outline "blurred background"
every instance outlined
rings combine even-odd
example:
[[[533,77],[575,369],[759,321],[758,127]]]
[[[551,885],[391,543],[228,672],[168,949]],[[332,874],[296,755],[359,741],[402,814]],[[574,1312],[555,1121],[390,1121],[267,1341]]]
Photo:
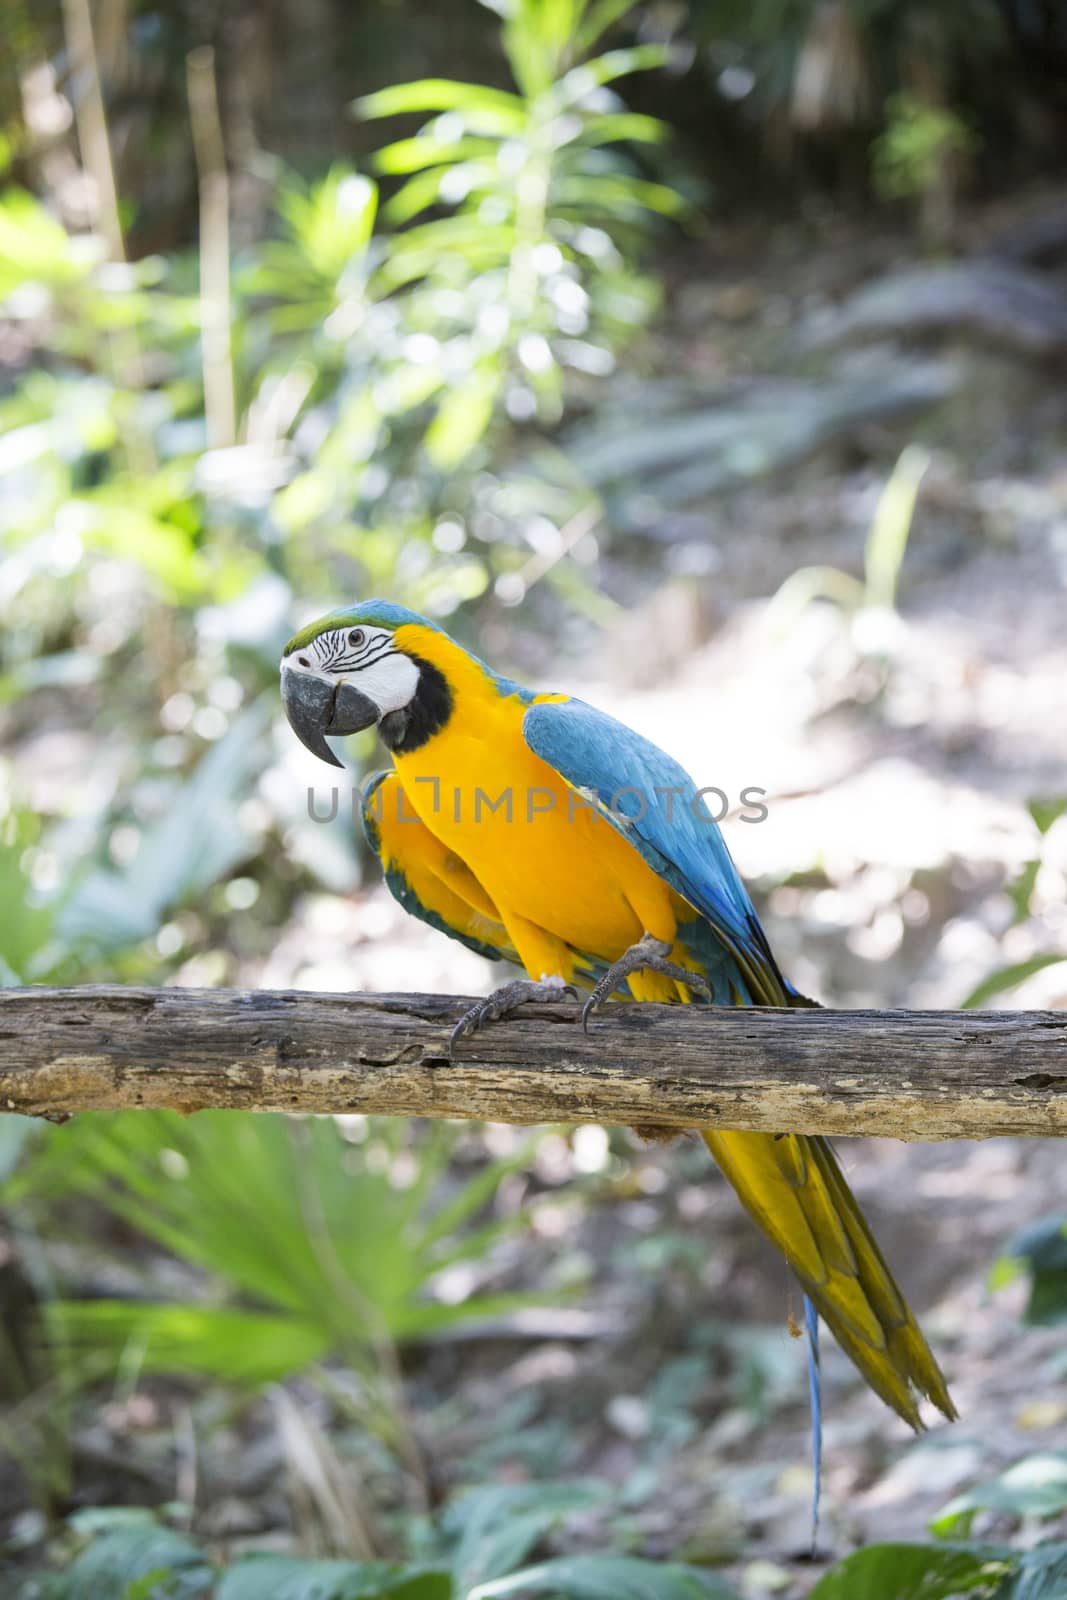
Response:
[[[279,717],[276,659],[296,626],[338,604],[379,594],[415,607],[524,682],[577,692],[654,737],[729,801],[725,834],[794,983],[837,1007],[1063,1006],[1067,1001],[1067,386],[1067,11],[1039,0],[491,0],[269,0],[2,0],[0,74],[0,983],[126,983],[483,992],[493,971],[393,905],[352,821],[351,786],[383,756],[361,736],[338,792]],[[0,1582],[25,1597],[277,1596],[544,1594],[589,1600],[937,1595],[1061,1593],[1067,1501],[1067,1248],[1062,1146],[1039,1141],[915,1147],[849,1140],[845,1168],[947,1371],[963,1418],[913,1441],[832,1347],[824,1352],[826,1462],[820,1561],[806,1563],[811,1487],[803,1349],[787,1332],[799,1296],[694,1142],[644,1146],[623,1131],[141,1113],[0,1126]],[[743,789],[765,790],[766,819],[742,820]]]

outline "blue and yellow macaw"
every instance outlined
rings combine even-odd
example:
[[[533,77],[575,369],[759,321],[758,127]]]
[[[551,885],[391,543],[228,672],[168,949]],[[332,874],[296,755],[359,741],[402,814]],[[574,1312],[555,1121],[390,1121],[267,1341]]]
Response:
[[[381,859],[389,889],[408,911],[482,955],[515,963],[527,973],[474,1007],[457,1026],[456,1039],[529,999],[558,1000],[575,984],[592,991],[582,1017],[625,982],[634,1000],[778,1006],[812,1005],[783,976],[718,828],[686,772],[663,751],[610,717],[566,694],[532,692],[496,674],[433,624],[397,604],[374,600],[332,613],[302,629],[286,646],[281,665],[283,699],[292,728],[310,751],[340,766],[326,739],[376,726],[396,765],[366,785],[362,804],[367,837]],[[916,1429],[920,1428],[919,1398],[926,1396],[950,1419],[956,1414],[942,1373],[823,1137],[708,1130],[700,1134],[754,1221],[790,1263],[808,1298],[876,1393]]]

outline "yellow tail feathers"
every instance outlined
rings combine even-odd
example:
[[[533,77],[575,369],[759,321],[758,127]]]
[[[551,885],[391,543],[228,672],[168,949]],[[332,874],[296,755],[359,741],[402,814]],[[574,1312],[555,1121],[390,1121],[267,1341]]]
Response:
[[[785,1256],[832,1333],[879,1396],[917,1430],[923,1427],[916,1396],[926,1396],[950,1419],[957,1416],[942,1373],[918,1325],[900,1291],[841,1172],[828,1141],[821,1137],[709,1131],[702,1132],[706,1145],[757,1225]]]

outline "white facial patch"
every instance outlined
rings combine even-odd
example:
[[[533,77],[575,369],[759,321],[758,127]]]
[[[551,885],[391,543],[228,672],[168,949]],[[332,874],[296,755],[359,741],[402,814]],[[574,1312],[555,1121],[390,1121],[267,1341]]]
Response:
[[[405,708],[413,698],[419,681],[419,669],[410,657],[395,651],[380,658],[367,668],[345,675],[346,679],[378,705],[383,715]]]
[[[329,683],[348,682],[377,705],[382,716],[407,707],[414,695],[419,681],[419,668],[413,660],[397,649],[391,631],[382,628],[355,627],[328,630],[282,659],[282,668],[320,678]]]

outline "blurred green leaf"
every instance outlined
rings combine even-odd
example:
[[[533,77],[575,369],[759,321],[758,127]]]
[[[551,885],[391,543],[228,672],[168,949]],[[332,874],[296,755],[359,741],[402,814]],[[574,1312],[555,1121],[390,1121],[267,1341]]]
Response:
[[[446,1513],[445,1528],[457,1536],[451,1559],[459,1592],[466,1596],[470,1589],[510,1575],[547,1532],[570,1516],[603,1503],[607,1492],[605,1485],[591,1480],[584,1482],[502,1485],[473,1489],[454,1501]]]
[[[943,174],[947,161],[966,155],[974,149],[977,141],[973,132],[949,107],[933,104],[925,97],[910,91],[890,95],[886,103],[887,125],[872,146],[872,165],[876,184],[885,195],[901,197],[919,196],[935,186]]]
[[[99,1299],[86,1301],[64,1300],[55,1307],[56,1333],[75,1357],[80,1353],[93,1363],[103,1354],[116,1369],[131,1349],[136,1353],[136,1364],[150,1372],[192,1373],[242,1385],[265,1386],[309,1367],[328,1353],[329,1342],[323,1330],[296,1317],[191,1304],[155,1304],[146,1302]]]
[[[618,112],[594,116],[586,121],[582,134],[583,142],[594,145],[617,142],[661,143],[671,135],[667,124],[656,118],[638,113]]]
[[[383,1562],[359,1562],[339,1560],[311,1560],[273,1555],[252,1555],[236,1561],[221,1577],[213,1600],[452,1600],[453,1590],[450,1574],[439,1571],[419,1571]]]
[[[34,959],[47,945],[53,934],[55,915],[53,908],[43,903],[34,894],[24,866],[28,852],[40,839],[40,822],[28,809],[16,808],[0,818],[0,903],[5,909],[0,921],[0,981],[5,986],[16,985],[42,975],[34,971]]]
[[[979,1008],[998,995],[1016,987],[1030,977],[1047,968],[1067,961],[1067,956],[1057,953],[1048,953],[1029,958],[997,970],[991,974],[972,990],[960,1003],[963,1009]]]
[[[1057,1544],[1037,1548],[1027,1552],[1017,1559],[1016,1569],[1002,1591],[998,1591],[993,1600],[1063,1600],[1067,1593],[1067,1545]]]
[[[582,8],[574,29],[573,49],[576,55],[583,55],[590,51],[608,29],[634,9],[634,0],[592,0]]]
[[[900,573],[912,530],[919,489],[930,464],[929,452],[916,445],[908,445],[901,453],[880,495],[865,546],[864,559],[865,584],[864,605],[892,610],[896,604]]]
[[[675,219],[685,218],[690,212],[689,203],[677,191],[666,186],[624,174],[601,173],[585,176],[562,176],[554,186],[554,199],[559,206],[596,216],[609,213],[622,217],[639,216],[641,212],[648,211]]]
[[[633,1557],[587,1554],[553,1559],[490,1582],[478,1585],[470,1591],[468,1600],[494,1600],[506,1596],[566,1595],[567,1600],[736,1600],[736,1591],[715,1575],[694,1567],[670,1563],[657,1563]]]
[[[669,57],[669,51],[665,45],[649,44],[610,51],[590,61],[575,67],[563,78],[553,91],[552,98],[554,107],[561,110],[581,102],[595,89],[624,76],[653,69],[665,64]]]
[[[1067,1451],[1036,1453],[1015,1463],[1003,1473],[952,1499],[931,1523],[931,1530],[942,1537],[967,1536],[978,1511],[991,1510],[1019,1517],[1052,1517],[1067,1509]]]
[[[811,1591],[809,1600],[962,1600],[963,1595],[978,1600],[1009,1600],[1010,1592],[1003,1583],[1015,1570],[1017,1558],[1009,1551],[998,1546],[887,1543],[871,1545],[853,1554],[826,1573]]]
[[[462,115],[465,126],[474,131],[496,135],[520,132],[524,123],[523,104],[517,95],[482,85],[443,79],[424,79],[385,88],[354,101],[354,108],[363,118],[374,119],[415,112],[456,111]]]
[[[539,1298],[531,1294],[462,1293],[436,1297],[439,1275],[484,1257],[522,1219],[495,1216],[476,1228],[468,1225],[515,1163],[510,1157],[455,1188],[447,1176],[451,1140],[436,1131],[409,1149],[403,1125],[370,1124],[371,1157],[347,1140],[332,1118],[312,1119],[296,1124],[281,1116],[201,1113],[193,1122],[168,1113],[134,1112],[54,1130],[48,1142],[57,1159],[40,1163],[39,1181],[50,1205],[62,1199],[63,1178],[181,1259],[213,1274],[235,1304],[193,1306],[136,1300],[64,1301],[56,1328],[85,1355],[97,1350],[113,1362],[129,1343],[149,1370],[216,1372],[249,1383],[261,1383],[297,1371],[335,1350],[363,1360],[383,1342],[422,1339],[458,1323],[506,1314]],[[34,1171],[21,1173],[20,1205],[33,1195]]]
[[[301,248],[309,266],[324,279],[329,280],[340,276],[352,258],[366,250],[372,238],[378,199],[377,187],[372,180],[345,167],[335,166],[320,180],[303,190],[294,179],[281,191],[277,203],[278,212],[287,224],[292,238]]]
[[[95,252],[91,241],[76,242],[39,201],[23,189],[12,187],[0,194],[0,303],[25,284],[32,284],[60,288],[85,278],[94,263]]]
[[[137,854],[125,870],[97,869],[84,879],[60,910],[56,927],[64,940],[104,950],[127,946],[156,932],[167,910],[200,893],[226,873],[248,852],[248,838],[240,817],[239,800],[248,779],[262,768],[265,730],[273,704],[266,697],[240,713],[222,739],[204,755],[191,779],[176,787],[162,816],[143,832]]]
[[[1033,798],[1028,801],[1028,810],[1042,836],[1049,831],[1055,821],[1067,813],[1067,796],[1051,799],[1041,799]]]
[[[1034,1326],[1054,1325],[1067,1320],[1067,1218],[1057,1215],[1032,1224],[1014,1237],[1007,1246],[1002,1261],[1015,1265],[1016,1271],[1024,1267],[1029,1272],[1031,1280],[1030,1296],[1024,1316],[1027,1323]]]
[[[1032,899],[1041,865],[1039,858],[1026,863],[1014,883],[1010,885],[1007,891],[1014,907],[1013,925],[1017,925],[1026,919],[1030,913]]]
[[[433,134],[434,124],[430,124],[428,129],[414,137],[398,141],[377,151],[373,157],[376,170],[392,175],[408,175],[439,164],[478,159],[494,155],[498,147],[493,140],[486,138],[439,139]]]
[[[162,1526],[146,1513],[108,1530],[77,1556],[63,1575],[50,1580],[46,1593],[47,1600],[206,1600],[213,1594],[214,1572],[201,1550],[187,1537]]]
[[[469,378],[446,393],[425,435],[425,448],[430,459],[440,471],[450,471],[458,466],[483,437],[491,419],[501,379],[498,371],[487,366],[472,373]]]
[[[37,1119],[8,1112],[0,1120],[0,1192],[22,1157],[40,1131],[40,1125]]]

